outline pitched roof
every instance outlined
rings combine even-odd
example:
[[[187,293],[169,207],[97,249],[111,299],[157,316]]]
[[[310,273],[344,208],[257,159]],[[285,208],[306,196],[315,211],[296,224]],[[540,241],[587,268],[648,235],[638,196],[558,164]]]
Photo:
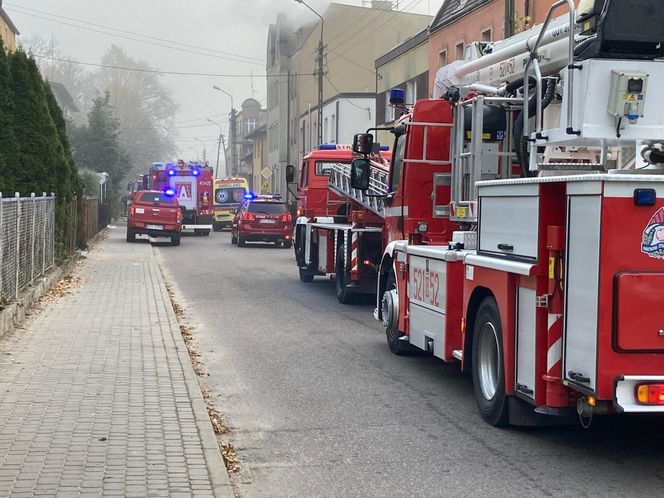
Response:
[[[430,32],[432,33],[437,31],[465,16],[472,11],[494,0],[444,0],[444,1],[435,18],[431,25]]]
[[[14,33],[15,35],[19,35],[20,34],[17,28],[11,19],[2,6],[0,1],[0,17],[6,22],[9,27]]]

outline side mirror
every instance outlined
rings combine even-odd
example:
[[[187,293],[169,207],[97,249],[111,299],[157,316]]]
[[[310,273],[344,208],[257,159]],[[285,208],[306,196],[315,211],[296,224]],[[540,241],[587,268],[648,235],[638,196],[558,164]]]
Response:
[[[286,168],[286,179],[287,183],[292,183],[294,182],[295,174],[295,169],[293,165],[287,165]]]
[[[370,162],[366,159],[354,159],[351,164],[351,186],[356,189],[364,191],[368,190],[369,186],[370,170]]]
[[[368,155],[373,152],[373,148],[374,138],[372,134],[365,133],[367,134],[355,134],[353,141],[353,152],[364,155]]]

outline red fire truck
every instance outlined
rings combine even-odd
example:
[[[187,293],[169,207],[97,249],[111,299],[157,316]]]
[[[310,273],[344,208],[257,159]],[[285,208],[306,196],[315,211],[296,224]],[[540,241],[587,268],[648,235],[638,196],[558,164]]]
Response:
[[[183,209],[183,230],[192,230],[199,235],[209,235],[212,228],[212,220],[213,210],[212,206],[213,170],[207,163],[203,164],[199,162],[186,162],[182,160],[175,162],[154,162],[148,174],[148,189],[159,190],[173,189],[180,205]]]
[[[330,274],[336,275],[337,297],[341,303],[352,303],[360,294],[374,294],[376,286],[376,264],[379,260],[383,249],[382,240],[383,220],[381,215],[369,209],[359,209],[345,193],[338,189],[335,180],[339,178],[339,171],[349,172],[352,159],[357,156],[349,145],[324,144],[307,154],[303,161],[298,189],[298,203],[295,236],[295,255],[301,281],[310,283],[316,275],[323,276]],[[383,169],[383,177],[387,175],[391,156],[386,146],[369,154],[375,167]],[[287,174],[290,183],[293,174],[291,169]]]
[[[540,423],[543,416],[576,415],[587,425],[595,414],[664,412],[664,322],[658,308],[664,291],[664,98],[664,37],[659,29],[664,20],[659,0],[599,0],[586,2],[578,15],[572,0],[554,3],[545,24],[500,42],[471,44],[467,58],[438,70],[434,100],[419,100],[395,129],[396,150],[385,181],[385,168],[370,161],[372,135],[359,135],[355,152],[365,154],[330,180],[330,186],[350,200],[353,208],[382,210],[387,230],[384,250],[378,268],[376,319],[383,321],[390,350],[399,355],[417,348],[471,372],[478,409],[483,419],[493,425]],[[395,92],[393,102],[404,109],[402,92]],[[563,6],[568,12],[553,21],[553,12]]]

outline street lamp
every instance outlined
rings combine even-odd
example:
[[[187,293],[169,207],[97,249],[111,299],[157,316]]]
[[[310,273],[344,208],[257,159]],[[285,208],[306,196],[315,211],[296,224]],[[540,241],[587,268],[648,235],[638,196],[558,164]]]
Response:
[[[192,138],[203,145],[203,161],[205,164],[206,160],[206,147],[205,142],[195,137]]]
[[[215,85],[213,85],[213,89],[225,94],[230,97],[231,103],[230,124],[229,137],[231,153],[231,163],[232,173],[234,176],[237,172],[236,140],[236,113],[234,105],[233,96],[226,91]],[[230,172],[226,171],[227,175]]]
[[[221,146],[223,139],[222,126],[221,124],[214,121],[209,118],[206,118],[209,123],[219,126],[219,132],[218,145],[217,158],[215,172],[215,178],[219,178],[218,174],[219,172],[220,152]],[[228,170],[227,166],[225,170]]]
[[[294,1],[303,5],[320,18],[321,23],[320,36],[318,47],[317,63],[318,67],[316,71],[318,79],[318,120],[317,124],[318,144],[319,146],[323,141],[323,111],[322,107],[323,103],[323,87],[324,65],[324,52],[325,48],[323,40],[324,20],[322,16],[303,0],[294,0]]]

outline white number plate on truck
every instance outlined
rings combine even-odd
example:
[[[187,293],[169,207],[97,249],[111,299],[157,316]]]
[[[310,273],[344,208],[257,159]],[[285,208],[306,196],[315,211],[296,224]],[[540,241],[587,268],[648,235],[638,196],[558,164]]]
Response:
[[[158,230],[162,230],[163,228],[163,226],[161,225],[147,225],[146,227],[147,229]]]

